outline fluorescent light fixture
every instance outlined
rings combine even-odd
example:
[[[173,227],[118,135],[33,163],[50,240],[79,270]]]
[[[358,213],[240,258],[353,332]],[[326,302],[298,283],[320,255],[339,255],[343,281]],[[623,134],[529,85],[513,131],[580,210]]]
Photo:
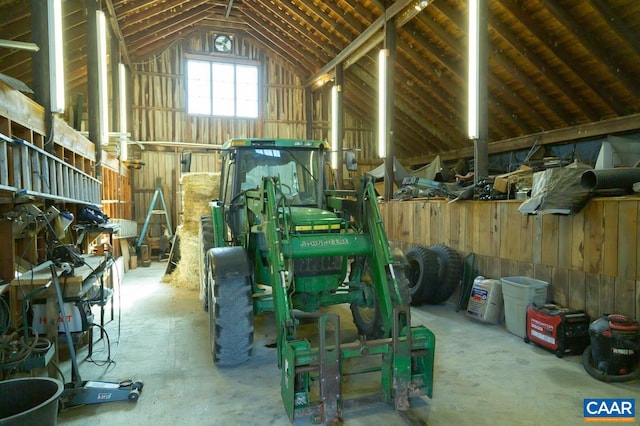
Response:
[[[469,139],[479,139],[479,43],[479,13],[478,0],[469,0],[469,28],[468,35],[469,41],[468,62],[469,66],[468,75],[468,135]]]
[[[39,51],[39,47],[37,44],[29,42],[25,42],[10,40],[0,39],[0,47],[7,48],[32,51],[36,52]]]
[[[388,134],[387,123],[387,74],[388,58],[390,53],[389,49],[381,49],[379,53],[379,68],[378,83],[379,83],[378,98],[378,154],[380,158],[385,158],[386,154],[387,132]]]
[[[335,171],[338,167],[338,154],[339,124],[338,122],[339,118],[339,114],[338,97],[340,88],[338,85],[334,85],[331,89],[331,109],[332,107],[331,116],[331,145],[332,149],[331,156],[331,166]]]
[[[98,51],[98,88],[99,102],[100,126],[99,132],[102,145],[108,145],[109,141],[108,129],[109,125],[108,97],[107,70],[106,19],[103,11],[97,11]]]
[[[422,0],[418,2],[417,2],[414,7],[417,11],[420,11],[424,9],[429,3],[430,2],[426,0]]]
[[[61,0],[48,0],[47,7],[49,54],[50,95],[50,112],[63,113],[65,108],[64,69],[64,63],[62,29],[62,19]]]
[[[119,87],[119,120],[120,126],[119,131],[121,135],[120,138],[120,155],[121,161],[126,161],[128,158],[128,147],[126,134],[127,132],[127,108],[126,93],[127,95],[126,86],[126,69],[124,63],[119,63],[118,69]]]

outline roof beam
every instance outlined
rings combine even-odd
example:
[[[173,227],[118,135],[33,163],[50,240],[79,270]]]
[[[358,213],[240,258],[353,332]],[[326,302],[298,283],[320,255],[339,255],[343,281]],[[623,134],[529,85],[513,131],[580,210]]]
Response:
[[[294,20],[289,10],[285,5],[275,6],[268,2],[264,2],[260,4],[272,16],[267,16],[253,6],[248,6],[257,13],[261,14],[265,19],[270,20],[279,19],[285,24],[291,27],[295,32],[294,38],[298,40],[304,40],[308,50],[312,50],[316,57],[332,57],[335,51],[328,49],[327,47],[330,43],[322,43],[317,37],[313,37],[303,26],[304,22],[299,23]],[[291,33],[285,28],[279,27],[282,33]],[[279,6],[283,9],[278,9]]]
[[[431,135],[434,138],[433,147],[441,150],[446,148],[451,145],[451,141],[448,136],[439,129],[427,122],[423,116],[413,111],[411,107],[399,97],[395,97],[394,103],[395,105],[395,109],[403,112],[407,116],[417,123],[421,123],[421,127]],[[371,75],[371,73],[357,65],[352,68],[350,72],[364,82],[370,87],[376,87],[377,81],[377,76]]]
[[[599,137],[635,131],[640,127],[640,113],[606,120],[537,133],[527,135],[489,143],[489,153],[492,154],[530,148],[534,143],[538,145],[569,143],[574,141],[594,139]],[[450,151],[439,154],[442,160],[449,160],[473,157],[473,147],[469,147]],[[434,156],[425,156],[418,159],[420,163],[427,163],[433,160]]]
[[[112,0],[104,0],[109,14],[109,18],[110,24],[119,44],[119,50],[124,59],[125,63],[131,68],[131,62],[126,42],[123,35],[119,25],[118,19],[114,9]]]
[[[209,11],[207,5],[202,5],[197,8],[198,10],[192,13],[176,15],[176,17],[154,26],[148,28],[142,36],[136,37],[135,42],[131,42],[130,46],[138,58],[140,56],[139,52],[144,50],[147,44],[155,44],[158,40],[176,38],[171,36],[178,34],[179,35],[185,33],[188,27],[192,27],[203,19],[208,15]]]
[[[225,14],[225,18],[229,18],[231,13],[231,11],[233,4],[233,0],[229,0],[228,4],[226,8]]]
[[[377,33],[379,33],[386,23],[398,15],[400,15],[396,21],[398,29],[419,12],[413,7],[408,7],[416,0],[397,0],[375,21],[332,60],[323,67],[306,82],[306,86],[310,86],[320,79],[326,74],[331,73],[337,64],[343,62],[362,47]]]
[[[610,55],[602,49],[589,33],[568,13],[554,1],[543,0],[543,3],[548,9],[562,24],[569,33],[574,35],[589,53],[603,65],[614,79],[620,80],[635,97],[640,97],[640,87],[637,82],[637,78],[632,78],[627,74],[626,70],[618,69],[620,67],[610,62]],[[629,112],[625,108],[618,112],[626,113]]]
[[[512,74],[520,83],[523,87],[532,92],[534,96],[538,98],[557,116],[568,125],[572,124],[570,119],[565,111],[561,110],[556,101],[550,96],[538,89],[538,85],[533,82],[528,76],[522,74],[507,56],[498,52],[494,52],[489,61],[494,62]],[[428,27],[430,31],[434,31],[450,48],[455,49],[457,54],[463,58],[467,55],[463,50],[462,43],[453,38],[446,32],[429,24],[429,22],[421,16],[419,22]],[[438,11],[462,30],[467,31],[459,26],[463,25],[461,12],[453,9],[445,3],[434,3],[433,8]],[[509,34],[506,39],[501,33],[500,29],[495,27],[495,17],[492,19],[491,13],[489,13],[489,26],[509,44],[512,40],[517,44],[518,37],[514,34]],[[523,52],[511,44],[521,56]],[[594,115],[593,119],[599,118]]]
[[[599,97],[601,101],[619,115],[623,115],[627,113],[626,108],[610,96],[605,89],[601,87],[586,76],[577,62],[570,59],[564,50],[557,46],[537,24],[525,10],[511,0],[503,0],[500,4],[513,16],[517,19],[530,30],[532,35],[550,52],[554,55],[567,67],[572,71],[579,80],[595,94]]]
[[[128,40],[136,40],[141,37],[144,37],[151,33],[167,26],[174,25],[174,22],[178,22],[185,21],[189,17],[193,15],[204,11],[208,14],[211,10],[211,5],[200,2],[198,3],[190,3],[182,9],[182,13],[173,13],[169,11],[163,11],[159,12],[154,9],[152,14],[147,14],[138,18],[136,14],[137,19],[129,24],[122,26]]]
[[[287,49],[274,47],[274,39],[278,41],[282,46],[288,46],[288,42],[282,39],[280,35],[265,27],[263,23],[257,21],[253,16],[245,13],[245,17],[252,30],[250,34],[264,45],[268,49],[276,53],[285,60],[295,67],[299,67],[309,72],[316,67],[314,65],[308,58],[301,54],[297,53],[302,51],[299,48],[295,50],[295,53],[288,51]],[[263,33],[267,31],[267,36]],[[289,49],[293,51],[295,49]]]
[[[620,18],[609,6],[609,2],[605,2],[601,0],[590,0],[592,7],[597,10],[610,27],[613,28],[620,37],[635,50],[636,54],[640,56],[640,40],[637,36],[637,33],[632,31],[626,26],[624,24]]]
[[[177,13],[185,13],[190,12],[197,7],[207,3],[201,0],[195,1],[181,0],[170,4],[162,4],[162,6],[154,6],[140,12],[134,14],[126,15],[120,17],[121,27],[127,37],[129,37],[149,25],[154,21],[160,21],[166,18],[169,18]],[[212,9],[213,5],[206,5]]]

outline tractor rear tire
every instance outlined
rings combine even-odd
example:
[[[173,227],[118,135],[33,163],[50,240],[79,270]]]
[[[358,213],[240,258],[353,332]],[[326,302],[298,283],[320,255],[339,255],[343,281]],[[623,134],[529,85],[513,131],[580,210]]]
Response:
[[[436,286],[430,287],[427,298],[427,303],[432,304],[439,304],[445,302],[456,290],[460,283],[462,275],[462,260],[456,251],[444,245],[435,245],[430,247],[430,250],[434,252],[437,258],[438,272],[437,276],[438,278]]]
[[[213,260],[209,258],[209,291],[208,295],[211,350],[214,364],[221,366],[233,366],[238,365],[250,359],[253,347],[254,327],[252,292],[250,277],[239,275],[224,276],[214,278],[212,270]]]
[[[408,263],[406,275],[408,279],[412,305],[419,305],[429,302],[429,295],[434,292],[430,287],[438,285],[438,262],[436,253],[429,249],[421,246],[415,246],[407,251],[406,258]]]
[[[199,238],[199,259],[200,298],[203,305],[203,309],[206,313],[208,310],[208,289],[209,285],[208,276],[208,262],[207,253],[213,246],[214,236],[213,223],[211,215],[204,215],[200,217]]]

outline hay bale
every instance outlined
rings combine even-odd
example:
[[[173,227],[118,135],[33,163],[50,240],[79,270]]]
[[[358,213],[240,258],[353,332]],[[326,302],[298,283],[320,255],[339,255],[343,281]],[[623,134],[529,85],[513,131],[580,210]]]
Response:
[[[184,230],[197,235],[199,229],[200,217],[210,212],[208,202],[218,197],[220,182],[220,173],[189,173],[183,175],[181,179],[182,189],[183,187],[182,206],[183,215],[182,222]]]
[[[183,227],[179,227],[176,233],[176,238],[180,238],[180,259],[172,273],[164,276],[162,281],[177,287],[185,288],[193,290],[198,290],[200,286],[199,269],[200,269],[199,256],[199,251],[198,234],[187,231]]]

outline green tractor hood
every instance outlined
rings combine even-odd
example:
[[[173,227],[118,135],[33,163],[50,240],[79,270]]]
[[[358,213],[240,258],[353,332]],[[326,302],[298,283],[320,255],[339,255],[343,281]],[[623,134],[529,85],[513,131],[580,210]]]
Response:
[[[332,212],[318,208],[306,207],[292,207],[289,209],[293,232],[300,233],[300,232],[307,233],[311,232],[314,233],[339,232],[340,229],[344,227],[344,223],[343,219],[338,218],[336,214]]]

